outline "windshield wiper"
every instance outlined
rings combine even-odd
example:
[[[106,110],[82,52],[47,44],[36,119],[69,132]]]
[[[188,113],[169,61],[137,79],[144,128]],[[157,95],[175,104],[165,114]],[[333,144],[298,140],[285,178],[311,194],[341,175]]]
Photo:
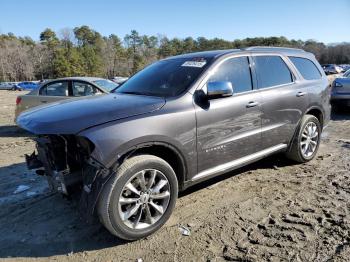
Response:
[[[124,92],[117,92],[119,93],[124,94],[128,94],[141,95],[145,95],[143,93],[135,91],[122,91]]]
[[[151,93],[145,93],[134,91],[121,91],[123,92],[118,92],[116,93],[127,94],[137,95],[150,96],[157,96]]]

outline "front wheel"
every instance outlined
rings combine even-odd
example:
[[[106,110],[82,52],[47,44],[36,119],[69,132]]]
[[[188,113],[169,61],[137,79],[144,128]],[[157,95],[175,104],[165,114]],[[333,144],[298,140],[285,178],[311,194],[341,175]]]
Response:
[[[318,150],[320,142],[321,134],[322,129],[319,120],[315,116],[311,115],[305,115],[302,119],[298,129],[292,142],[290,148],[287,153],[287,157],[297,162],[302,163],[312,160],[315,156]]]
[[[98,203],[98,212],[100,220],[105,227],[114,235],[125,240],[136,240],[148,236],[160,228],[169,218],[174,208],[176,202],[178,191],[178,182],[175,173],[169,164],[162,159],[152,155],[138,155],[126,160],[118,169],[115,175],[108,181],[103,190]]]

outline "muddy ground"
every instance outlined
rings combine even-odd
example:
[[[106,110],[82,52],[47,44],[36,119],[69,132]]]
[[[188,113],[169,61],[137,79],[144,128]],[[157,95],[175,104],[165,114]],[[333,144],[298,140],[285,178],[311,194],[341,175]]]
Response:
[[[35,175],[26,169],[23,154],[33,152],[34,145],[27,134],[14,126],[13,117],[15,98],[18,92],[0,91],[0,258],[18,261],[30,259],[64,261],[136,261],[139,257],[144,261],[234,261],[238,260],[253,261],[263,260],[272,261],[347,261],[350,257],[350,110],[331,115],[332,120],[323,135],[322,143],[317,158],[304,165],[294,165],[278,155],[194,187],[181,194],[174,212],[169,222],[155,234],[143,240],[132,242],[126,242],[116,239],[97,223],[88,225],[80,220],[77,208],[77,202],[68,200],[49,192],[44,178]],[[178,225],[187,226],[191,232],[191,236],[183,236],[179,230]],[[20,185],[27,186],[27,190],[14,194]]]

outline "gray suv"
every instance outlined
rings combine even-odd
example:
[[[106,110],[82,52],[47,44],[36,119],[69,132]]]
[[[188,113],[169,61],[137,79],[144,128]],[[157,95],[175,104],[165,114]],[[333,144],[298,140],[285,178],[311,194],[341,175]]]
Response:
[[[144,237],[159,229],[169,218],[174,208],[178,192],[194,184],[248,164],[275,153],[283,152],[291,159],[300,163],[312,160],[318,149],[322,130],[330,118],[330,88],[325,74],[313,55],[298,49],[256,47],[237,50],[221,50],[186,54],[165,59],[150,65],[130,78],[111,94],[72,101],[62,101],[22,113],[17,119],[17,124],[37,136],[37,153],[25,156],[29,169],[36,169],[38,174],[46,176],[52,189],[68,194],[79,188],[81,193],[81,206],[88,219],[97,214],[105,227],[113,234],[123,239],[132,240]]]

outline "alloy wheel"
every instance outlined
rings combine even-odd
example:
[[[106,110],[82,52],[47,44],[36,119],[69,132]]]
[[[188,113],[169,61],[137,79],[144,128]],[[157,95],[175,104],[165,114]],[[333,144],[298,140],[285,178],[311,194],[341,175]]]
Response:
[[[170,198],[170,185],[166,176],[158,170],[152,169],[146,169],[138,172],[129,179],[123,188],[119,197],[118,204],[118,208],[121,219],[126,226],[132,229],[144,229],[149,227],[156,223],[164,214],[168,206]]]
[[[301,151],[304,157],[309,158],[315,153],[319,140],[319,133],[317,125],[313,122],[309,122],[305,127],[302,133],[302,135],[300,143]]]

